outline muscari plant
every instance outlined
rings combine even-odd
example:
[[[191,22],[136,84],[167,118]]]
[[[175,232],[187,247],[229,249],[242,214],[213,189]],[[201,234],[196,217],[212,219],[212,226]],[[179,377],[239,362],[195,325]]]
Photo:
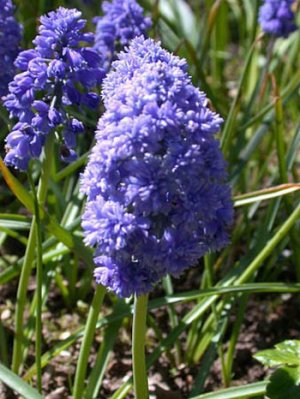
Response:
[[[197,89],[191,82],[185,61],[163,49],[158,42],[138,36],[145,34],[151,23],[134,0],[103,2],[103,16],[96,19],[96,38],[83,32],[85,24],[78,10],[61,8],[42,17],[38,35],[33,43],[34,47],[21,53],[14,64],[20,71],[9,85],[9,92],[3,101],[14,123],[6,140],[6,165],[28,172],[34,200],[31,209],[34,215],[19,283],[12,370],[19,373],[25,353],[23,323],[27,284],[35,255],[35,246],[41,249],[41,221],[55,234],[60,233],[63,241],[79,254],[89,255],[72,236],[65,237],[53,221],[46,218],[43,207],[47,196],[49,178],[57,148],[62,160],[76,165],[77,133],[84,135],[84,122],[81,118],[89,107],[99,113],[99,96],[101,92],[105,110],[99,121],[95,136],[96,141],[81,179],[81,192],[88,197],[82,217],[85,244],[94,247],[95,280],[98,284],[87,321],[77,367],[73,391],[74,398],[92,397],[90,387],[84,385],[89,353],[104,293],[104,287],[122,297],[135,296],[133,328],[133,368],[136,397],[142,399],[148,396],[146,369],[160,353],[156,351],[145,366],[144,347],[148,294],[161,279],[167,282],[168,276],[179,276],[205,255],[205,270],[208,289],[212,283],[211,257],[205,254],[221,249],[229,243],[228,229],[232,222],[232,203],[225,163],[216,136],[223,122],[220,116],[212,111],[205,94]],[[265,1],[259,12],[259,21],[263,30],[269,35],[286,37],[296,29],[290,1]],[[299,216],[299,206],[266,247],[234,281],[236,287],[249,281],[260,265],[293,226]],[[175,340],[183,330],[185,323],[194,323],[190,337],[199,326],[196,319],[211,307],[213,318],[209,318],[207,332],[212,329],[212,320],[216,321],[227,303],[220,301],[215,308],[216,296],[205,302],[201,302],[176,326],[176,319],[170,342]],[[37,386],[41,392],[41,352],[42,252],[37,250],[36,362]],[[42,156],[41,175],[37,193],[32,175],[34,158]],[[226,153],[228,147],[233,111],[225,122],[222,146]],[[245,388],[245,397],[262,394],[265,390],[264,384],[256,387]],[[130,386],[128,380],[114,398],[124,397]],[[219,394],[230,398],[231,390]],[[5,171],[8,181],[16,181]],[[195,357],[200,349],[196,342]],[[117,53],[129,44],[125,52]],[[226,372],[230,373],[230,363]],[[240,201],[252,201],[246,198]]]
[[[101,59],[97,53],[91,49],[79,46],[79,42],[93,40],[93,35],[82,31],[87,21],[81,19],[81,13],[74,9],[59,8],[58,10],[42,17],[38,35],[34,41],[34,49],[22,51],[16,59],[15,64],[21,71],[9,85],[9,93],[5,98],[4,104],[10,113],[10,117],[16,121],[6,139],[6,151],[5,162],[21,170],[28,170],[30,160],[39,157],[44,146],[44,154],[41,177],[37,194],[37,200],[38,206],[43,206],[47,196],[48,182],[52,159],[54,152],[53,143],[56,136],[60,144],[60,153],[63,160],[72,161],[76,156],[74,149],[76,142],[76,136],[84,130],[82,122],[72,116],[71,109],[83,107],[96,107],[100,96],[91,89],[101,82],[104,72],[100,63]],[[31,233],[25,256],[18,289],[18,305],[16,313],[16,338],[14,342],[13,359],[13,371],[18,372],[22,361],[23,321],[23,313],[26,296],[26,288],[30,274],[36,244],[40,239],[39,215],[37,213],[32,223]],[[37,315],[37,351],[40,352],[41,338],[41,321]],[[42,271],[38,267],[38,305],[41,306],[41,297]],[[38,385],[41,386],[41,376],[39,372]]]
[[[102,82],[104,71],[101,65],[101,58],[94,50],[79,46],[79,42],[89,42],[93,41],[93,35],[83,32],[86,21],[81,18],[81,13],[74,9],[59,8],[58,10],[42,17],[38,35],[33,42],[35,48],[20,52],[15,62],[16,67],[21,71],[9,85],[9,94],[5,97],[4,105],[9,110],[11,119],[17,118],[17,120],[6,140],[7,155],[4,162],[21,170],[27,170],[30,159],[39,157],[49,135],[53,134],[53,130],[60,131],[61,148],[60,152],[63,160],[72,161],[76,156],[74,149],[76,145],[76,135],[83,132],[84,128],[82,122],[72,116],[71,107],[85,107],[96,108],[99,102],[99,95],[91,90]]]
[[[94,274],[97,282],[107,287],[118,295],[125,297],[135,295],[135,306],[133,330],[133,364],[136,398],[141,399],[148,396],[145,369],[142,357],[147,307],[147,294],[155,283],[168,274],[178,276],[207,252],[220,249],[228,243],[227,229],[232,221],[232,205],[229,188],[226,184],[226,174],[224,161],[214,136],[219,129],[222,119],[208,108],[206,96],[193,86],[186,70],[187,66],[184,61],[162,49],[159,44],[141,37],[133,40],[126,52],[122,53],[114,64],[103,85],[103,97],[106,110],[99,122],[95,143],[81,182],[83,191],[88,197],[82,224],[87,244],[96,247],[94,260],[96,267]]]
[[[8,93],[4,100],[4,105],[7,109],[12,120],[16,121],[6,139],[6,153],[5,160],[6,164],[22,171],[28,170],[30,160],[39,157],[44,147],[44,155],[41,178],[37,194],[37,204],[42,206],[46,199],[49,174],[53,155],[54,139],[59,143],[60,147],[59,151],[62,161],[71,162],[75,160],[77,156],[75,151],[77,134],[84,132],[83,123],[72,115],[75,110],[79,114],[84,107],[96,109],[99,104],[99,95],[95,89],[99,87],[108,68],[107,63],[107,52],[97,51],[89,46],[82,47],[82,42],[94,44],[94,35],[83,31],[86,21],[81,18],[81,12],[75,9],[60,8],[41,17],[38,36],[33,40],[34,48],[22,51],[15,60],[15,65],[20,71],[9,85]],[[31,238],[27,248],[18,291],[18,300],[19,304],[16,314],[16,337],[13,356],[13,371],[18,372],[22,358],[23,312],[27,286],[32,264],[32,256],[36,241],[40,240],[39,216],[32,222]],[[37,319],[37,345],[40,352],[41,321]],[[118,41],[119,30],[116,30],[114,34],[110,36],[110,45]],[[41,304],[41,274],[38,273],[39,307]],[[118,8],[118,13],[126,12],[117,4],[112,3],[112,7]],[[41,377],[39,372],[38,385],[41,390]],[[141,33],[143,28],[146,24],[142,24]],[[129,1],[131,5],[135,2]]]

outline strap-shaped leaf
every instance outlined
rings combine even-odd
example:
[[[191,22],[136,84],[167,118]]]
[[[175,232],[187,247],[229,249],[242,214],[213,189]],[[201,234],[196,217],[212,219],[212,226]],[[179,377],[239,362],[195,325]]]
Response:
[[[5,180],[10,189],[18,199],[32,214],[34,210],[34,208],[33,199],[29,193],[19,181],[12,174],[6,166],[3,161],[1,157],[0,158],[0,169]]]
[[[42,397],[38,392],[25,382],[19,377],[11,371],[1,364],[0,365],[0,379],[3,383],[11,388],[26,399],[42,399]]]
[[[264,382],[255,383],[242,386],[238,387],[234,387],[214,392],[192,397],[189,399],[246,399],[259,396],[265,394],[266,390],[267,381],[262,381]]]

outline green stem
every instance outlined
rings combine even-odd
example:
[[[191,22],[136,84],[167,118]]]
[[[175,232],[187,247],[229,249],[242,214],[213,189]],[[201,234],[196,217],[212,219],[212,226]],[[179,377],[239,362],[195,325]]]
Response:
[[[17,374],[18,374],[22,360],[23,343],[24,339],[23,330],[23,317],[25,305],[27,288],[32,265],[34,260],[34,256],[36,243],[36,228],[35,217],[34,215],[32,222],[28,240],[28,245],[25,253],[23,265],[21,271],[18,289],[17,294],[16,306],[15,321],[15,335],[13,347],[12,367],[12,371]]]
[[[235,349],[236,351],[236,346],[239,336],[240,331],[244,318],[248,302],[248,295],[243,295],[240,300],[237,314],[232,333],[230,338],[229,343],[228,349],[226,357],[226,373],[224,382],[225,387],[229,387],[231,382],[232,376],[232,371]]]
[[[96,289],[87,320],[83,340],[81,345],[80,352],[77,364],[74,386],[73,395],[73,399],[82,399],[83,395],[84,388],[84,384],[90,351],[90,350],[95,332],[100,309],[102,305],[103,299],[106,292],[104,286],[98,285]]]
[[[15,334],[13,350],[12,369],[14,373],[18,374],[23,358],[24,331],[23,319],[26,301],[26,296],[29,278],[34,260],[35,254],[37,233],[36,228],[36,216],[34,215],[32,219],[27,248],[25,253],[23,267],[22,266],[20,277],[17,295],[15,321]],[[54,136],[54,134],[51,134],[46,142],[42,167],[37,196],[37,201],[41,206],[45,201],[47,192],[48,182],[50,176],[52,157],[52,151]]]
[[[37,198],[39,205],[43,206],[44,203],[46,199],[48,187],[48,183],[51,173],[52,162],[53,152],[53,146],[55,137],[54,133],[51,133],[48,138],[45,145],[44,153],[44,157],[43,161],[42,166],[40,181],[37,194]]]
[[[214,320],[215,323],[216,333],[219,339],[216,341],[216,345],[217,349],[221,362],[222,379],[225,384],[227,372],[224,356],[224,354],[222,348],[222,334],[218,333],[219,318],[217,310],[216,305],[214,302],[211,306]],[[204,258],[204,263],[207,279],[207,287],[208,289],[213,287],[214,281],[214,273],[211,254],[207,254]]]
[[[135,297],[133,323],[132,342],[133,373],[134,388],[135,394],[135,399],[146,399],[149,397],[148,390],[148,386],[146,366],[145,359],[145,345],[146,325],[147,309],[148,299],[148,295],[143,295]]]
[[[42,276],[43,272],[42,265],[42,236],[40,219],[39,208],[38,200],[34,182],[33,181],[31,173],[29,169],[28,178],[32,188],[34,203],[34,209],[35,217],[34,219],[36,227],[35,226],[37,247],[36,272],[36,316],[35,320],[36,326],[36,336],[35,353],[37,369],[37,388],[40,393],[42,392],[42,375],[41,356],[42,352],[41,348],[42,344],[42,283],[43,285]]]
[[[258,112],[261,108],[261,104],[263,101],[267,87],[268,81],[268,77],[270,66],[272,59],[273,55],[273,51],[275,42],[275,37],[271,38],[268,44],[266,56],[266,61],[261,74],[259,84],[260,89],[259,92],[259,101],[257,101],[258,109],[257,107]]]
[[[1,341],[0,348],[0,358],[3,365],[8,366],[9,362],[8,359],[9,359],[8,350],[8,343],[5,331],[5,329],[2,323],[0,321],[0,343]]]
[[[281,98],[276,87],[276,91],[277,91],[276,95],[275,104],[275,121],[276,119],[275,128],[275,138],[277,154],[278,161],[279,165],[280,183],[283,184],[288,184],[288,178],[286,161],[285,152],[286,152],[284,140],[284,136],[283,113],[283,107]]]
[[[171,328],[174,329],[178,324],[178,320],[176,312],[174,307],[171,303],[168,307],[168,313],[170,321]],[[174,293],[172,282],[170,275],[167,275],[163,280],[163,286],[165,291],[167,295],[173,295]],[[178,340],[175,344],[175,354],[176,364],[178,367],[181,363],[181,353],[180,344]]]

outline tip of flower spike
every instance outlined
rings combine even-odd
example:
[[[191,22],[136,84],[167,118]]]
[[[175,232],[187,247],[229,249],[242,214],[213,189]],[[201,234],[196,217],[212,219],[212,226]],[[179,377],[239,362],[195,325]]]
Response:
[[[61,24],[62,28],[74,23],[74,21],[79,19],[82,15],[81,11],[78,10],[74,8],[71,9],[63,7],[58,7],[55,11],[51,11],[47,14],[40,17],[40,21],[42,26],[46,27],[50,27],[51,22],[56,22]],[[64,20],[64,24],[63,25],[62,20]]]
[[[147,34],[147,30],[151,27],[151,19],[143,16],[143,10],[135,0],[113,0],[112,2],[104,1],[102,7],[104,16],[94,18],[94,22],[96,23],[95,48],[103,58],[106,70],[108,70],[112,62],[116,57],[116,53],[133,39],[138,36]]]
[[[102,95],[104,99],[111,97],[117,88],[128,79],[131,79],[135,72],[141,69],[145,65],[161,63],[169,66],[181,69],[185,74],[188,68],[186,60],[174,55],[161,47],[161,43],[150,38],[145,38],[144,36],[140,36],[133,39],[125,50],[118,54],[118,59],[113,62],[111,70],[103,82],[103,86]]]
[[[86,20],[82,19],[81,20],[82,12],[76,9],[68,9],[60,6],[58,9],[40,17],[39,35],[33,40],[37,50],[45,57],[51,58],[53,51],[56,51],[60,55],[63,49],[67,49],[77,47],[81,41],[86,41],[91,42],[93,39],[93,35],[83,33],[82,30],[86,24]]]

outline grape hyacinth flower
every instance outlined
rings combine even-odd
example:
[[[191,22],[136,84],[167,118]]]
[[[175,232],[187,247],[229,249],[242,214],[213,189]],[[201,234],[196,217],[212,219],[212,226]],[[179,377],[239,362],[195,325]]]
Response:
[[[294,2],[294,0],[265,0],[259,11],[259,22],[263,31],[268,34],[275,37],[286,37],[297,29],[295,22],[295,15],[292,9],[292,5]]]
[[[106,111],[100,119],[96,136],[96,142],[81,180],[82,191],[88,196],[82,222],[86,245],[95,247],[95,280],[122,297],[145,294],[166,274],[178,276],[186,269],[196,264],[199,258],[210,251],[218,250],[228,244],[227,229],[232,220],[233,213],[230,189],[226,182],[226,165],[215,136],[222,122],[221,117],[209,109],[206,95],[193,86],[187,72],[187,65],[185,61],[163,49],[153,40],[140,37],[133,40],[126,52],[121,53],[103,83],[103,94]]]
[[[144,35],[151,26],[151,19],[143,16],[143,10],[135,0],[113,0],[112,2],[104,1],[102,7],[104,15],[93,19],[96,24],[95,44],[94,47],[104,59],[104,65],[107,72],[117,53],[127,45],[128,45],[131,40],[137,36]]]
[[[17,22],[13,14],[14,12],[14,7],[11,0],[0,0],[0,97],[1,97],[7,94],[9,81],[11,81],[15,73],[15,69],[14,62],[19,52],[20,48],[20,44],[22,33],[22,29],[21,25]]]
[[[84,131],[83,123],[72,116],[72,109],[74,108],[80,111],[82,107],[96,108],[99,102],[99,95],[94,92],[93,88],[100,84],[105,74],[101,66],[101,58],[93,49],[79,46],[81,42],[92,43],[94,39],[94,34],[82,32],[86,22],[81,16],[81,12],[75,9],[60,8],[40,18],[39,33],[33,42],[35,48],[21,52],[17,58],[15,64],[20,71],[9,85],[9,93],[6,97],[4,104],[10,113],[10,117],[19,120],[6,139],[7,154],[5,158],[6,163],[21,170],[27,170],[29,159],[39,157],[48,134],[55,128],[61,139],[61,157],[65,162],[70,162],[76,158],[75,147],[77,134]]]

